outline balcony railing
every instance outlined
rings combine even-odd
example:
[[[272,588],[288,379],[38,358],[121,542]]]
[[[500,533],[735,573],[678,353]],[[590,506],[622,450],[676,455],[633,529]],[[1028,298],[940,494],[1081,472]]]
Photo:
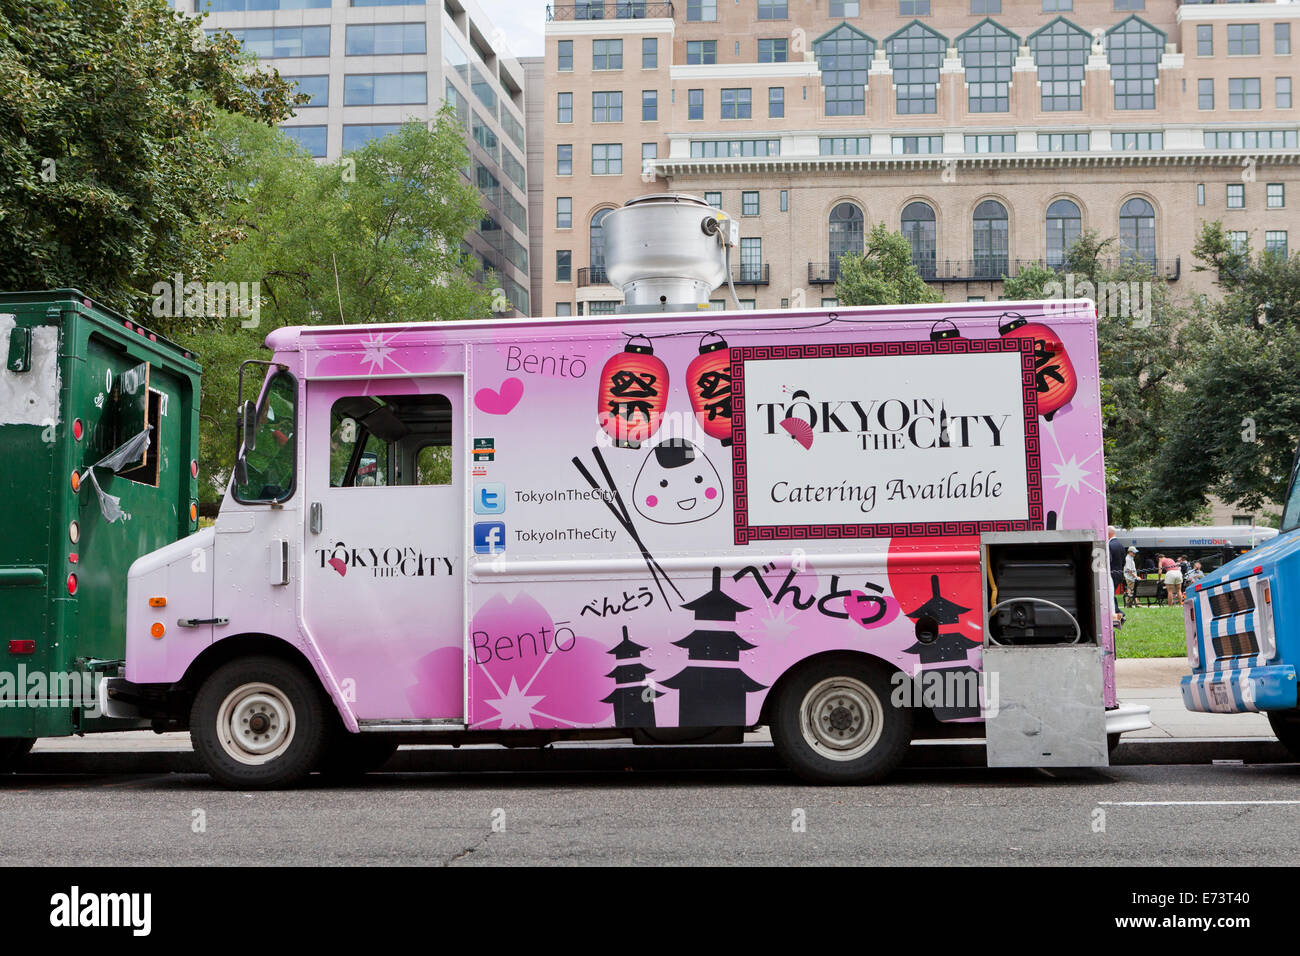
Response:
[[[770,267],[768,263],[755,264],[742,264],[733,268],[733,283],[739,285],[770,285]]]
[[[609,283],[605,268],[601,267],[584,267],[577,270],[576,286],[580,288],[597,285],[608,285]]]
[[[929,282],[996,281],[1015,276],[1030,265],[1045,266],[1059,272],[1065,272],[1064,264],[1049,263],[1044,259],[1013,259],[995,256],[964,260],[922,260],[914,263],[921,277]],[[1177,281],[1181,274],[1181,258],[1161,259],[1139,257],[1138,261],[1145,263],[1156,278]],[[808,283],[812,285],[834,284],[839,278],[839,262],[808,262]],[[1125,260],[1120,257],[1100,261],[1099,265],[1105,269],[1114,269]]]
[[[595,0],[595,2],[548,6],[546,15],[547,21],[558,21],[619,19],[673,18],[674,11],[672,2],[649,3],[632,0]]]

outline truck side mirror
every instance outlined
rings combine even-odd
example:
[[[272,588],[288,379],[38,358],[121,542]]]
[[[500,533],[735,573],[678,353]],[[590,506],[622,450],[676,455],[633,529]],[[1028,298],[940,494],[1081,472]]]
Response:
[[[256,403],[248,399],[240,408],[241,424],[241,435],[245,452],[255,450],[258,424],[258,413]]]

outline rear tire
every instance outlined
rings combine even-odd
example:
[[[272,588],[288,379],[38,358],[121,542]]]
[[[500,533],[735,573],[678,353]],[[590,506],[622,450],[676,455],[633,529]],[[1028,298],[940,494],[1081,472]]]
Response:
[[[35,742],[35,738],[2,738],[0,742],[0,773],[12,772],[15,767],[32,748]]]
[[[914,714],[910,708],[895,706],[891,701],[890,671],[884,666],[859,657],[837,656],[815,660],[798,670],[781,689],[771,729],[777,752],[791,769],[808,782],[824,784],[865,784],[879,782],[895,769],[906,753],[912,738]]]
[[[398,744],[389,738],[367,734],[354,734],[340,728],[332,736],[325,749],[320,762],[319,773],[332,780],[341,781],[357,778],[380,769],[391,758],[398,748]]]
[[[1293,757],[1300,759],[1300,710],[1266,712],[1271,727],[1275,735]]]
[[[326,738],[326,704],[317,682],[291,663],[272,657],[252,657],[233,661],[219,668],[205,681],[195,698],[190,717],[192,744],[205,770],[223,785],[235,789],[274,789],[291,787],[301,782],[321,760]]]

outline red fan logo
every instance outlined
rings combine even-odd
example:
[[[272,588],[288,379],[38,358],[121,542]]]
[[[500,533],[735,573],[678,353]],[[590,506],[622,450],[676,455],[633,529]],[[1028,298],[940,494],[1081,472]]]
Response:
[[[343,560],[336,557],[331,557],[327,563],[337,571],[342,576],[346,576],[346,565]]]
[[[813,430],[809,423],[800,418],[790,417],[781,421],[780,425],[790,436],[807,450],[812,446],[814,435]]]

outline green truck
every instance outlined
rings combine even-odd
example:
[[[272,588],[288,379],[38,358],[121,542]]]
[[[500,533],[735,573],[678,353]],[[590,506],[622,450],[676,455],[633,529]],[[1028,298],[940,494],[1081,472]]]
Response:
[[[0,484],[0,769],[12,767],[38,738],[142,727],[141,723],[106,717],[98,697],[101,678],[116,676],[122,668],[127,571],[135,559],[191,533],[197,527],[200,367],[195,354],[70,289],[0,294]]]

